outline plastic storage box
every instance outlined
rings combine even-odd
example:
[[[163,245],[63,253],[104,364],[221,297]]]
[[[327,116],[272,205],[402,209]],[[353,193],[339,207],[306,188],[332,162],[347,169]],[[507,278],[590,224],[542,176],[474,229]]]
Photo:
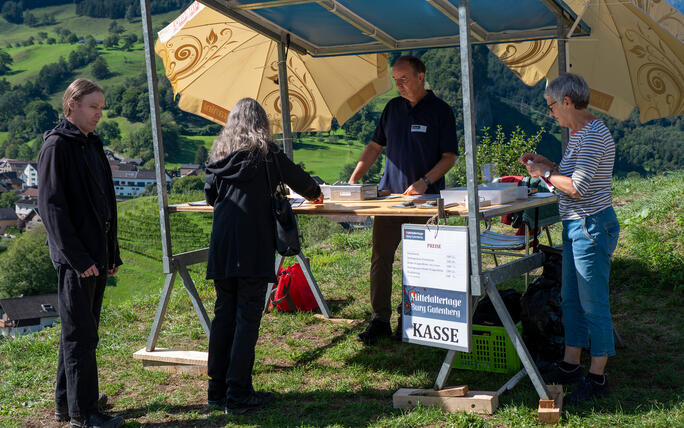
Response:
[[[517,184],[513,183],[494,183],[490,184],[483,184],[478,186],[478,195],[481,200],[490,201],[491,205],[508,203],[518,199],[519,192]],[[467,188],[463,187],[446,188],[440,191],[440,195],[444,200],[445,205],[465,203],[467,199]]]
[[[513,373],[519,371],[521,367],[521,362],[510,339],[505,331],[504,327],[496,326],[487,326],[474,324],[472,327],[472,353],[467,353],[459,352],[456,356],[453,367],[459,369],[473,370],[500,373]],[[516,325],[519,333],[522,333],[522,323]]]
[[[360,200],[377,199],[377,184],[345,184],[343,185],[334,185],[330,186],[330,199],[343,201],[344,200]]]

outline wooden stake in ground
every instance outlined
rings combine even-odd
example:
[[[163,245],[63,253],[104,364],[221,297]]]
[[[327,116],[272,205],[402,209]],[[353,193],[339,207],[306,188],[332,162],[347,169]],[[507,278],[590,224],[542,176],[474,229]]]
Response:
[[[546,385],[552,398],[551,400],[547,400],[539,399],[538,417],[540,422],[544,424],[557,424],[559,420],[562,409],[563,399],[563,390],[562,385]]]

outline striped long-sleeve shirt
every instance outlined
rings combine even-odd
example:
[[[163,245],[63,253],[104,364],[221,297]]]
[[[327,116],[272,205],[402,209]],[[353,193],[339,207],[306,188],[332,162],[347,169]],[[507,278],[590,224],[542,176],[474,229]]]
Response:
[[[612,205],[612,195],[611,188],[613,168],[615,156],[615,144],[609,131],[603,122],[597,119],[590,122],[571,136],[559,167],[559,173],[572,178],[572,184],[581,197],[576,199],[564,194],[560,194],[559,211],[562,219],[567,220],[583,218],[595,214]]]

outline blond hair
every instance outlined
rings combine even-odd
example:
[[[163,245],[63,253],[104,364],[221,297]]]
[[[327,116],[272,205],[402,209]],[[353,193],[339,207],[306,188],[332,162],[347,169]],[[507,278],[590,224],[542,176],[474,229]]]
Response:
[[[213,143],[210,155],[210,162],[215,162],[224,158],[234,151],[241,150],[249,151],[252,156],[260,153],[265,155],[268,151],[268,143],[271,139],[269,120],[263,107],[255,100],[251,98],[243,98],[238,101],[230,113],[227,122]]]
[[[84,78],[79,78],[71,83],[66,90],[63,96],[63,102],[62,104],[64,117],[68,117],[71,113],[71,108],[69,105],[70,101],[80,102],[83,97],[89,94],[96,92],[104,93],[102,88],[91,80]]]

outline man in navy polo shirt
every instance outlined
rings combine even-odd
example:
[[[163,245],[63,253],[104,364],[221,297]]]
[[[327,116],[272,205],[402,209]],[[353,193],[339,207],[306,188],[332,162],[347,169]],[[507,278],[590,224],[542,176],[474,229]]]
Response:
[[[445,187],[444,175],[453,166],[457,152],[457,138],[453,113],[449,105],[435,96],[433,92],[424,88],[426,66],[415,56],[401,56],[393,65],[392,74],[400,96],[389,101],[382,114],[372,138],[362,154],[356,167],[348,182],[357,184],[385,148],[386,153],[384,173],[379,184],[379,189],[408,195],[435,194]],[[370,278],[370,294],[373,313],[371,322],[363,333],[358,335],[358,339],[369,345],[375,344],[379,338],[392,335],[390,323],[391,314],[392,266],[396,250],[401,240],[401,224],[406,223],[425,223],[429,217],[391,217],[375,216],[373,230],[373,241]],[[401,337],[401,324],[395,333]]]

